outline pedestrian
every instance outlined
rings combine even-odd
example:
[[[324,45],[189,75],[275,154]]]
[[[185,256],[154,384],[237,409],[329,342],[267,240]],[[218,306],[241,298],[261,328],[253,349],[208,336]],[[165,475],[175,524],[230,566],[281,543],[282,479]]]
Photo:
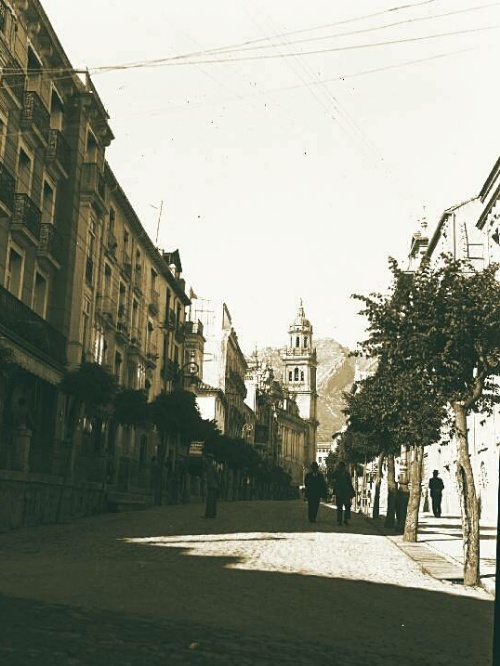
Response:
[[[337,524],[340,525],[343,523],[348,527],[351,516],[351,501],[355,494],[350,475],[344,462],[340,461],[334,474],[334,493],[336,497],[337,517]]]
[[[204,518],[216,518],[216,513],[217,497],[219,485],[217,472],[213,455],[209,453],[205,455],[206,463],[205,473],[206,487],[206,502]]]
[[[304,482],[305,488],[305,497],[308,503],[308,516],[309,522],[314,523],[316,522],[320,501],[322,499],[326,500],[327,496],[327,486],[323,475],[319,470],[318,464],[314,461],[310,466],[311,471],[306,474]]]
[[[432,478],[429,481],[429,487],[431,498],[432,508],[433,514],[436,518],[441,516],[441,511],[442,493],[444,489],[444,484],[442,480],[439,476],[438,470],[434,470]]]

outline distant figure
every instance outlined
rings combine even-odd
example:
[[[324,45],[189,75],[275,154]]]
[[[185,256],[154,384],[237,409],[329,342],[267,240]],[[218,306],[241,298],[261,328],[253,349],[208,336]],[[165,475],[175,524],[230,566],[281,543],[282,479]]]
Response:
[[[205,472],[206,484],[206,505],[204,518],[216,518],[216,513],[217,495],[219,486],[218,477],[213,455],[209,453],[206,456],[206,468]]]
[[[444,484],[442,480],[438,475],[438,470],[434,470],[432,478],[429,481],[429,487],[431,498],[433,515],[436,517],[441,517],[441,512],[442,492],[444,489]]]
[[[350,475],[344,462],[340,461],[338,464],[337,469],[334,475],[334,493],[336,497],[337,515],[337,524],[340,525],[343,523],[348,527],[351,516],[351,501],[355,494]]]
[[[308,516],[309,522],[314,523],[316,522],[320,500],[322,499],[326,500],[327,496],[327,486],[323,475],[319,470],[318,464],[315,461],[310,464],[311,471],[306,474],[304,482],[305,486],[305,497],[308,503]]]

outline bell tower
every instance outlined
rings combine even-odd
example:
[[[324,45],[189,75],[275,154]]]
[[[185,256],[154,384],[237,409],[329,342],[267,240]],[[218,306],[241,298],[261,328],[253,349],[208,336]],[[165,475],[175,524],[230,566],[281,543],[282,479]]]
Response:
[[[317,369],[316,350],[313,345],[313,328],[310,322],[305,316],[302,299],[299,303],[298,313],[294,321],[290,324],[288,332],[289,336],[288,344],[280,353],[285,366],[284,386],[294,398],[299,408],[300,417],[308,423],[308,434],[306,443],[305,462],[309,464],[316,459],[316,448],[317,430],[319,423],[317,419],[317,392],[316,381]]]

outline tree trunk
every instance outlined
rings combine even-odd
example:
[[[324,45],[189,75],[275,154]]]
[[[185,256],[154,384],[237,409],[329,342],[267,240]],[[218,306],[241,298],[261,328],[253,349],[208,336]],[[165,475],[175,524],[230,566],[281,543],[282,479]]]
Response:
[[[423,457],[423,446],[413,446],[410,471],[410,491],[404,530],[403,540],[409,542],[416,542],[418,530],[418,519],[421,494],[422,469]]]
[[[468,448],[468,440],[465,408],[460,403],[454,402],[452,406],[455,416],[458,455],[457,466],[457,480],[460,491],[460,496],[462,519],[464,563],[464,585],[477,587],[480,583],[480,573],[479,569],[480,555],[479,524],[479,510],[473,474]]]
[[[66,435],[65,439],[66,449],[66,455],[64,463],[63,476],[60,488],[56,510],[55,518],[55,522],[58,523],[61,515],[64,495],[68,480],[71,477],[72,471],[74,451],[74,441],[83,403],[75,397],[69,397],[69,401],[66,424]]]
[[[394,455],[389,455],[387,458],[387,485],[388,489],[387,502],[387,510],[384,525],[386,527],[395,528],[396,506],[396,491],[395,466]]]
[[[379,518],[380,510],[380,491],[382,476],[382,466],[384,459],[384,455],[380,454],[377,461],[377,467],[375,479],[374,501],[373,504],[373,518]]]

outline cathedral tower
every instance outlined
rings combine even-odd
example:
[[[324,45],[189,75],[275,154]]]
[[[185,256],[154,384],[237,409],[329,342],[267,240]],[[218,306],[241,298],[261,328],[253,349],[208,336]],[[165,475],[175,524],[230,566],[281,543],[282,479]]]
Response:
[[[280,353],[285,366],[284,384],[289,393],[294,397],[299,408],[300,416],[308,423],[308,435],[306,444],[305,459],[307,465],[316,459],[316,448],[317,430],[319,423],[317,419],[317,402],[316,373],[317,368],[316,351],[313,345],[313,328],[310,322],[305,316],[302,300],[300,300],[297,316],[289,328],[289,339],[288,344]]]

